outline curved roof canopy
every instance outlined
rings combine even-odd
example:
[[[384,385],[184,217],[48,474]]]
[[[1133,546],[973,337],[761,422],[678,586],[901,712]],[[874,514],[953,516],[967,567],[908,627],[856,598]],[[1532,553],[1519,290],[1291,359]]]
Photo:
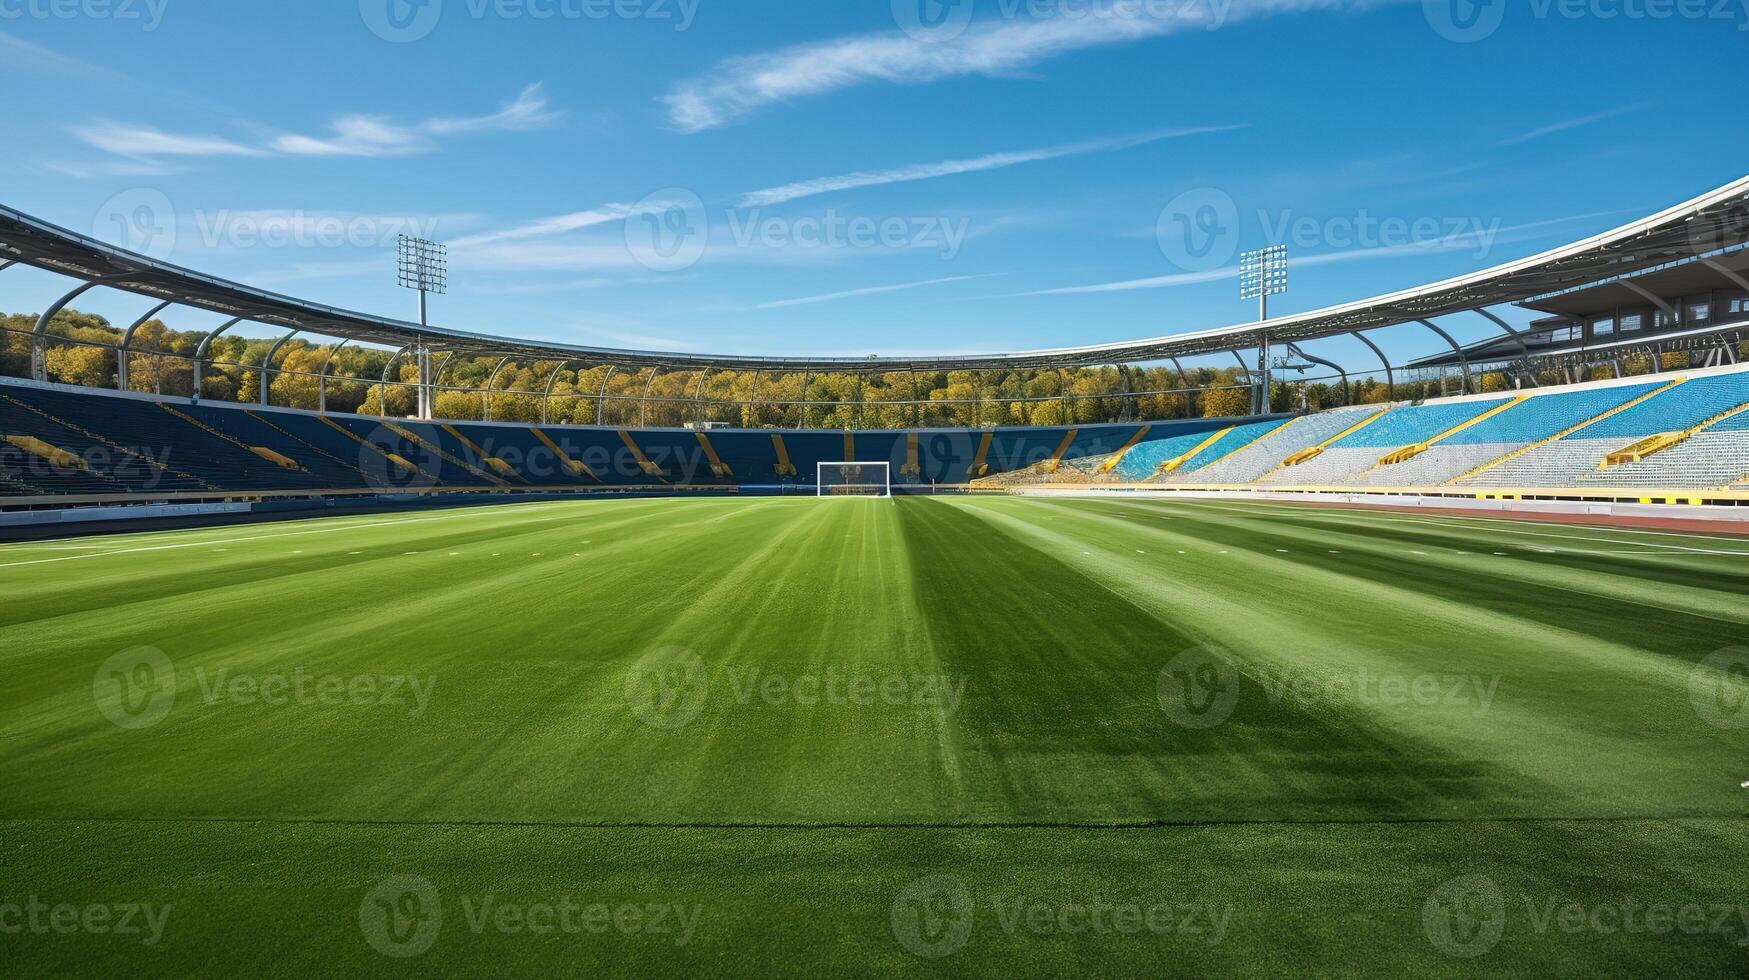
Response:
[[[1271,342],[1306,341],[1524,300],[1749,242],[1749,177],[1744,177],[1666,210],[1572,244],[1453,279],[1269,321],[1119,343],[996,354],[927,357],[883,356],[863,358],[717,355],[589,347],[433,327],[334,308],[208,276],[115,247],[0,205],[0,257],[181,305],[309,333],[401,348],[418,343],[460,351],[541,359],[577,360],[636,368],[867,372],[915,370],[970,370],[1091,366],[1210,354],[1256,347],[1265,333]]]

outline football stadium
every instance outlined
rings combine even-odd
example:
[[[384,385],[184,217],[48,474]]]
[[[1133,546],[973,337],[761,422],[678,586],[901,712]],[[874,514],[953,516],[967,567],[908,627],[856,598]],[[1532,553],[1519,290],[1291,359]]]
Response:
[[[9,345],[19,375],[0,382],[3,626],[10,672],[4,760],[10,877],[42,887],[72,878],[120,895],[143,883],[181,918],[149,969],[198,975],[239,967],[363,973],[434,948],[461,973],[558,969],[757,972],[775,947],[813,949],[824,968],[897,975],[954,956],[978,972],[1165,967],[1215,974],[1304,965],[1302,944],[1337,951],[1360,944],[1381,973],[1452,969],[1485,952],[1509,971],[1733,973],[1744,962],[1735,912],[1742,847],[1749,507],[1749,368],[1742,367],[1747,178],[1589,240],[1460,279],[1278,321],[1090,349],[867,365],[572,349],[367,318],[178,269],[9,211],[0,220],[5,260],[69,277],[67,292]],[[556,386],[589,370],[645,390],[674,372],[704,392],[713,372],[928,374],[1173,359],[1217,348],[1240,354],[1257,413],[1047,426],[786,427],[716,424],[765,407],[689,397],[684,426],[645,425],[653,398],[617,405],[607,382]],[[1375,402],[1281,411],[1254,351],[1384,326],[1505,302],[1571,310],[1551,325],[1451,349],[1450,396],[1388,390]],[[146,317],[104,342],[57,333],[75,299],[97,287],[283,326],[244,384],[208,398],[213,331],[173,370],[136,339]],[[323,398],[367,388],[377,412],[281,405],[284,341],[306,332],[378,345],[387,361],[375,377],[315,375]],[[482,418],[443,419],[442,363],[483,351],[490,362],[537,361],[551,380],[538,394],[471,390]],[[1647,916],[1701,916],[1704,935],[1563,930],[1560,918],[1632,889]],[[21,948],[20,975],[132,969],[138,946]],[[90,351],[107,371],[103,389],[59,380]],[[20,906],[17,922],[52,929],[54,909]],[[568,933],[620,933],[634,942],[566,944]],[[942,405],[898,404],[915,421]]]
[[[1283,313],[1286,278],[1336,275],[1269,242],[1229,264],[1257,318],[1235,323],[1174,314],[1156,336],[1066,322],[1060,345],[853,357],[817,344],[730,353],[450,320],[447,244],[400,233],[367,256],[387,304],[419,294],[417,320],[358,311],[312,276],[272,288],[31,206],[0,215],[0,972],[8,976],[1745,976],[1749,962],[1749,180],[1728,170],[1649,209],[1600,204],[1585,229],[1433,277]],[[175,143],[158,133],[140,160],[368,155],[391,124],[361,117],[328,142]],[[533,89],[489,121],[433,116],[407,146],[543,125]],[[692,128],[765,103],[725,82],[674,104]],[[695,214],[664,204],[598,219],[682,229]],[[790,302],[886,295],[874,286]]]

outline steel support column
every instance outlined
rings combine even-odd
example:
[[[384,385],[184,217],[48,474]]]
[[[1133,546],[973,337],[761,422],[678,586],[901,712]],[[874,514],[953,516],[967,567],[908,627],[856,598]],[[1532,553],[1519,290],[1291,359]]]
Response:
[[[1380,348],[1360,331],[1352,331],[1350,334],[1367,346],[1380,360],[1385,370],[1387,385],[1387,401],[1395,401],[1394,384],[1394,373],[1392,364]]]
[[[1473,389],[1470,367],[1467,356],[1460,345],[1445,331],[1429,319],[1417,318],[1416,322],[1421,324],[1446,341],[1457,355],[1459,359],[1462,372],[1462,387],[1461,394],[1469,394]]]
[[[1186,407],[1186,418],[1194,418],[1200,409],[1196,402],[1196,395],[1187,373],[1186,373],[1177,357],[1169,357],[1168,359],[1173,365],[1179,376],[1181,386],[1184,390],[1184,395]]]
[[[203,381],[203,363],[213,341],[243,320],[241,316],[228,321],[202,339],[195,352],[192,371],[192,382],[191,401],[198,403],[201,397]]]
[[[132,323],[124,332],[118,351],[118,376],[117,387],[118,391],[129,391],[129,361],[132,340],[136,332],[146,323],[173,304],[173,300],[165,300],[152,308]]]
[[[260,377],[260,391],[259,404],[265,407],[269,405],[270,383],[269,379],[274,357],[283,346],[287,342],[300,333],[302,329],[294,329],[280,338],[270,347],[262,361],[259,369]]]
[[[540,418],[542,426],[548,424],[548,407],[553,389],[559,376],[569,365],[572,361],[562,361],[549,378],[543,397],[541,405]]]
[[[1478,308],[1475,312],[1490,320],[1504,331],[1515,341],[1521,352],[1521,362],[1518,374],[1520,379],[1530,381],[1532,387],[1538,387],[1535,377],[1529,372],[1528,367],[1530,356],[1527,343],[1522,332],[1512,327],[1501,318],[1486,308]]]
[[[649,376],[644,387],[640,400],[640,419],[639,428],[648,428],[647,413],[649,395],[659,371],[658,367],[652,366],[649,370]]]
[[[412,349],[414,345],[408,345],[395,353],[385,366],[380,381],[379,417],[387,418],[387,405],[386,405],[389,376],[394,365],[405,354]]]
[[[61,312],[65,306],[89,290],[106,283],[105,279],[95,279],[80,284],[44,309],[34,326],[31,351],[31,379],[40,382],[47,382],[46,359],[48,328],[53,318]]]
[[[318,412],[325,414],[327,409],[327,383],[330,369],[336,356],[341,349],[351,342],[351,338],[343,338],[340,343],[330,349],[318,375]]]
[[[1343,402],[1345,406],[1352,402],[1349,377],[1345,369],[1335,362],[1311,355],[1302,350],[1297,344],[1290,342],[1285,345],[1291,353],[1309,362],[1327,367],[1337,371],[1341,378],[1343,389]]]
[[[1245,383],[1251,390],[1251,408],[1255,409],[1257,401],[1255,388],[1256,380],[1242,354],[1235,349],[1232,353],[1245,377]]]
[[[596,426],[604,425],[605,404],[609,383],[617,370],[617,365],[610,365],[606,374],[603,379],[600,390],[598,394],[596,420]]]
[[[700,371],[694,389],[693,400],[695,407],[695,421],[699,430],[706,429],[707,413],[703,397],[704,387],[710,373],[711,368],[706,368]]]
[[[492,421],[491,398],[493,387],[497,378],[502,371],[510,362],[513,358],[506,356],[500,362],[489,376],[482,389],[483,403],[483,421]]]

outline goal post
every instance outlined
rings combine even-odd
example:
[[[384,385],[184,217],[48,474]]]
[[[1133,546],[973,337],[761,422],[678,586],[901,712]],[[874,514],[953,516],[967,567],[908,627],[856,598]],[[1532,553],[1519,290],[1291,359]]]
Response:
[[[891,497],[890,462],[818,462],[817,467],[817,495],[821,497],[837,496]]]

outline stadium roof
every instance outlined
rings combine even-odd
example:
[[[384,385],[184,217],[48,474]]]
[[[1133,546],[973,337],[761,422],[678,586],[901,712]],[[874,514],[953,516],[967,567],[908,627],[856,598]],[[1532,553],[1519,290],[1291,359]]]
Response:
[[[1133,341],[1068,348],[959,356],[825,357],[717,355],[589,347],[433,327],[334,308],[208,276],[113,246],[0,206],[0,259],[11,259],[78,279],[251,321],[319,335],[402,348],[416,343],[469,352],[647,368],[856,372],[1094,366],[1210,354],[1256,347],[1265,334],[1271,342],[1306,341],[1526,300],[1749,242],[1749,177],[1744,177],[1663,211],[1568,245],[1456,278],[1309,312],[1253,323]]]

